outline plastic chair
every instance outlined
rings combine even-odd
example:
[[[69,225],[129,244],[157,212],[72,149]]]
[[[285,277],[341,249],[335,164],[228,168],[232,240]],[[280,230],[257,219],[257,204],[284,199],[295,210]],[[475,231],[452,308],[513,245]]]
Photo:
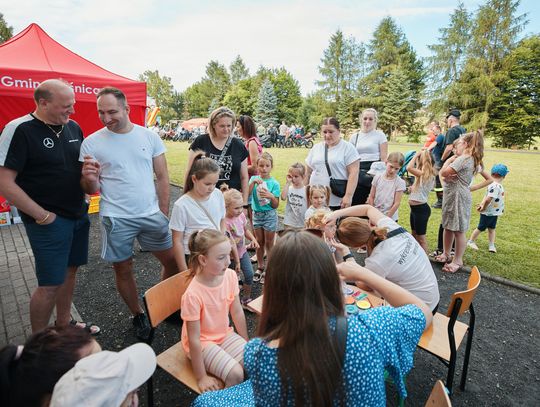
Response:
[[[451,407],[452,405],[451,401],[448,394],[448,391],[441,380],[438,380],[435,384],[429,397],[424,407]]]
[[[468,281],[467,290],[455,293],[452,295],[446,316],[439,313],[434,314],[432,325],[423,333],[417,346],[434,355],[442,361],[448,368],[448,373],[446,382],[446,386],[451,394],[457,356],[457,351],[466,333],[467,339],[460,389],[465,390],[466,379],[473,335],[474,334],[475,314],[472,302],[481,281],[481,276],[477,267],[473,267]],[[457,317],[465,313],[468,309],[470,312],[469,325],[457,320]]]
[[[181,307],[181,298],[187,287],[191,281],[190,270],[186,270],[167,279],[159,283],[145,292],[143,299],[151,327],[151,331],[147,342],[151,347],[154,336],[155,330],[161,322],[174,313],[179,311]],[[196,393],[201,393],[193,371],[191,362],[184,351],[182,344],[178,342],[157,356],[157,365]],[[152,377],[147,381],[148,397],[148,405],[153,407],[153,379]]]

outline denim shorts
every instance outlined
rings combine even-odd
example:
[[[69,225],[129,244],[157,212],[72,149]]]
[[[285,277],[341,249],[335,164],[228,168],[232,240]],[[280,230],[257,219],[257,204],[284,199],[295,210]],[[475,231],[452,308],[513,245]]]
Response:
[[[133,253],[133,248],[135,237],[138,241],[142,250],[153,252],[166,250],[172,248],[172,236],[169,227],[169,220],[160,210],[154,214],[143,218],[124,218],[101,216],[102,242],[102,250],[101,255],[104,260],[112,262],[120,262],[131,258]]]
[[[265,211],[253,211],[253,229],[263,229],[267,231],[273,232],[277,231],[278,221],[277,210],[275,209]]]
[[[252,265],[250,256],[248,252],[246,251],[240,259],[240,267],[244,276],[244,281],[246,285],[252,285],[253,281],[253,267]],[[235,263],[234,259],[231,263],[230,267],[233,269],[235,268]]]
[[[487,229],[496,229],[497,219],[498,221],[498,216],[492,216],[488,215],[480,214],[480,218],[479,223],[477,227],[477,229],[481,231],[485,231]]]
[[[86,264],[88,259],[88,250],[90,222],[87,214],[78,219],[71,219],[63,217],[57,215],[55,220],[51,224],[41,225],[34,222],[24,224],[35,259],[36,274],[39,286],[58,286],[64,283],[67,267],[77,267]]]

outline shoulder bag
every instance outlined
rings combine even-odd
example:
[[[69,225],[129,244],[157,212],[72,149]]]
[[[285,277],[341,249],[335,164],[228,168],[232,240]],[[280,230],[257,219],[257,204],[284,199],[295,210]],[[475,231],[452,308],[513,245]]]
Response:
[[[328,147],[325,143],[325,164],[328,174],[330,178],[330,188],[332,193],[338,197],[342,198],[345,194],[348,180],[334,179],[332,176],[331,171],[328,162]]]

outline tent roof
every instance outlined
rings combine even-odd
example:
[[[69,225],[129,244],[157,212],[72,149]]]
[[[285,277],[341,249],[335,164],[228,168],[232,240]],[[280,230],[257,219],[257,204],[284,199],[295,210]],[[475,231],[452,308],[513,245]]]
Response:
[[[51,38],[39,25],[32,23],[24,30],[9,40],[0,45],[0,58],[1,64],[3,69],[28,70],[29,66],[34,71],[51,71],[60,74],[72,74],[76,72],[80,76],[96,77],[118,81],[128,81],[137,82],[106,70],[80,56],[66,48]]]

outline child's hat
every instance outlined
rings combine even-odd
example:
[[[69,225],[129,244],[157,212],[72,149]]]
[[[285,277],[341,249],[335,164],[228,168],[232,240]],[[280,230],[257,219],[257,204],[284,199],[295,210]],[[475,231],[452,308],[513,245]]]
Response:
[[[384,173],[386,170],[386,165],[385,163],[381,161],[377,161],[372,163],[370,168],[368,172],[366,172],[370,175],[376,175],[380,173]]]
[[[504,177],[508,174],[509,170],[506,165],[502,164],[503,163],[498,163],[493,166],[491,170],[491,174],[494,174]]]

